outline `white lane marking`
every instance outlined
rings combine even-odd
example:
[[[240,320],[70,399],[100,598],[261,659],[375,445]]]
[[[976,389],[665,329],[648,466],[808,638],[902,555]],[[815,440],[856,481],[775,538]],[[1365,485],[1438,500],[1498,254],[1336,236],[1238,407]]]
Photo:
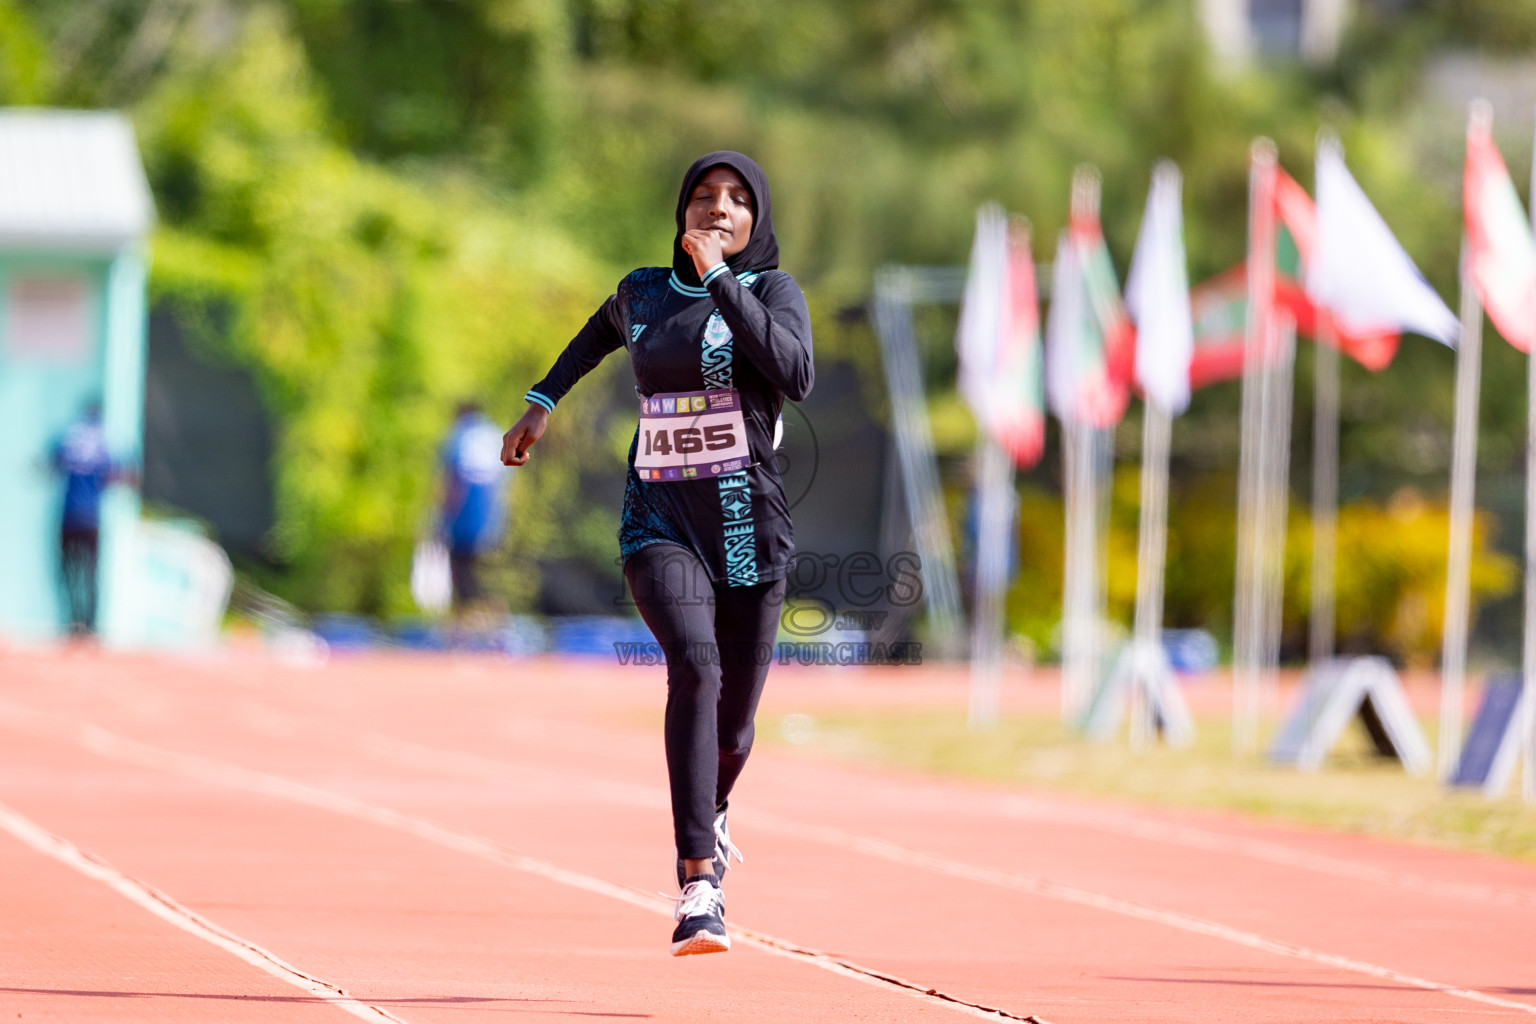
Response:
[[[1536,1015],[1536,1006],[1417,977],[1374,964],[1271,939],[1208,920],[1050,881],[967,864],[837,829],[792,821],[764,811],[744,816],[765,828],[860,852],[895,863],[1157,923],[1271,953],[1283,955],[1484,1004]],[[98,754],[308,804],[414,834],[426,840],[665,914],[666,910],[635,891],[504,850],[488,840],[449,830],[433,823],[309,785],[197,756],[170,751],[129,740],[90,724],[79,725],[78,742]],[[883,984],[875,973],[860,969],[852,973],[871,984]],[[949,1003],[957,1009],[968,1009],[996,1020],[996,1015],[967,1003]],[[27,711],[33,722],[54,717]],[[760,945],[783,955],[793,945],[785,943],[783,949]],[[808,962],[832,970],[834,965],[809,958]],[[752,936],[743,932],[742,938],[754,945]]]
[[[1057,806],[1047,801],[1026,797],[986,798],[974,809],[977,814],[1059,824],[1224,855],[1238,855],[1267,863],[1446,898],[1462,900],[1514,910],[1536,910],[1536,893],[1435,879],[1301,850],[1270,841],[1234,837],[1194,827],[1170,824],[1115,812]],[[454,751],[446,751],[378,734],[368,734],[362,739],[366,752],[406,766],[476,775],[533,775],[578,786],[584,795],[620,804],[665,808],[670,806],[666,789],[607,780]],[[926,810],[956,813],[954,793],[914,794]],[[886,803],[908,813],[917,800]]]
[[[1536,1005],[1515,1001],[1410,975],[1393,969],[1291,943],[1271,939],[1202,918],[1160,908],[1037,877],[1025,876],[965,863],[834,828],[800,823],[762,811],[742,816],[756,826],[847,849],[854,849],[878,859],[1041,897],[1094,908],[1219,939],[1255,949],[1299,959],[1489,1005],[1536,1015]]]
[[[134,741],[84,722],[77,731],[78,742],[89,751],[113,759],[321,809],[394,830],[500,865],[613,899],[670,918],[673,909],[644,893],[509,850],[487,839],[449,829],[427,820],[318,787],[200,756],[171,751]],[[1043,1020],[966,1002],[936,990],[750,929],[732,927],[735,938],[755,948],[889,991],[896,991],[990,1021],[1010,1020],[1049,1024]]]
[[[733,810],[733,818],[757,828],[858,852],[897,864],[1129,916],[1253,948],[1503,1008],[1536,1014],[1536,1006],[1421,978],[1381,966],[1269,938],[1204,919],[1044,879],[969,864],[835,828],[809,824],[756,809]],[[405,765],[506,776],[537,774],[579,782],[584,794],[649,808],[666,799],[665,791],[640,785],[587,779],[544,768],[532,768],[480,756],[446,751],[371,734],[366,741],[371,753],[394,758]]]
[[[954,792],[909,787],[887,805],[907,813],[920,803],[932,812],[996,815],[1026,821],[1044,821],[1217,854],[1235,855],[1282,866],[1444,898],[1520,910],[1536,910],[1536,892],[1443,880],[1311,852],[1267,840],[1232,837],[1196,827],[1150,820],[1130,812],[1077,808],[1036,797],[985,797],[978,804],[966,799],[966,812],[957,807]],[[367,752],[410,766],[455,772],[516,771],[578,782],[587,797],[636,806],[672,806],[665,789],[559,772],[456,751],[443,751],[379,734],[363,737]],[[308,734],[309,719],[250,702],[260,713],[258,723],[241,718],[240,724],[264,735],[277,726],[293,735]],[[547,737],[552,728],[589,735],[591,730],[549,720],[518,718],[519,738]],[[6,702],[0,713],[37,720],[46,715]]]
[[[1536,910],[1536,892],[1440,880],[1409,872],[1392,870],[1332,856],[1313,853],[1266,840],[1235,837],[1195,827],[1170,824],[1117,813],[1054,807],[1025,798],[1005,798],[999,802],[998,814],[1024,820],[1045,821],[1093,829],[1107,833],[1221,854],[1234,854],[1269,863],[1446,898],[1463,900],[1523,911]]]
[[[105,861],[82,850],[70,841],[43,828],[10,807],[0,803],[0,827],[22,843],[91,879],[102,883],[130,901],[178,928],[219,948],[326,1003],[365,1021],[405,1024],[401,1018],[352,998],[345,990],[304,973],[269,951],[230,932],[149,885],[123,873]]]

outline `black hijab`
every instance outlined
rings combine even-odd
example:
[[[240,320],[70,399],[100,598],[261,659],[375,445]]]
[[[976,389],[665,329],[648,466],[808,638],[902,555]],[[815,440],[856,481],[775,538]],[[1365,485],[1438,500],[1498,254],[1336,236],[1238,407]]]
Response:
[[[699,286],[700,280],[692,259],[682,248],[681,239],[685,229],[685,210],[694,189],[707,171],[719,165],[735,170],[746,184],[754,199],[754,213],[752,231],[746,246],[739,252],[724,259],[732,273],[755,272],[777,268],[779,254],[771,216],[771,200],[766,176],[758,164],[745,155],[732,151],[716,151],[707,154],[694,162],[685,174],[676,210],[677,233],[674,240],[673,269],[680,281],[686,285]]]

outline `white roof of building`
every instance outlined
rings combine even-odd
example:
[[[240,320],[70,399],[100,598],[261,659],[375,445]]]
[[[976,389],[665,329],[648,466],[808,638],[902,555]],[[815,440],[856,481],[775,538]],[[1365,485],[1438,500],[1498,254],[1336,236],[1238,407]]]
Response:
[[[85,251],[113,251],[146,235],[154,219],[154,207],[130,123],[122,115],[109,112],[0,108],[0,248],[8,250]]]

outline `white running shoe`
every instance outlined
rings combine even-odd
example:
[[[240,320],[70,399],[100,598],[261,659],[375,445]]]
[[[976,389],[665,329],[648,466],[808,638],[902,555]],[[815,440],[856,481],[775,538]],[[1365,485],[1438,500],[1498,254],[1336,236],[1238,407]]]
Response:
[[[717,879],[707,874],[691,876],[676,900],[675,918],[679,922],[672,935],[671,952],[673,957],[729,951],[730,941],[723,922],[723,898]]]

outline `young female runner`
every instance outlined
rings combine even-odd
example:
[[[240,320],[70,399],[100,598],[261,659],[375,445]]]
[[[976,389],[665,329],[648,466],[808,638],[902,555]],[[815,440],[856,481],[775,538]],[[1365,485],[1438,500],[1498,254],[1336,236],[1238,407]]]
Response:
[[[643,268],[630,273],[564,350],[546,377],[525,395],[530,407],[504,438],[503,462],[523,466],[560,398],[610,352],[628,347],[640,397],[640,423],[631,450],[619,535],[624,574],[644,620],[666,655],[668,688],[664,733],[681,889],[671,950],[675,956],[728,950],[720,885],[735,849],[726,824],[726,801],[753,745],[753,719],[772,654],[793,542],[789,511],[773,452],[782,402],[806,398],[814,376],[810,319],[803,295],[791,276],[779,270],[768,183],[757,163],[738,153],[720,150],[698,159],[685,174],[677,207],[672,266]]]

